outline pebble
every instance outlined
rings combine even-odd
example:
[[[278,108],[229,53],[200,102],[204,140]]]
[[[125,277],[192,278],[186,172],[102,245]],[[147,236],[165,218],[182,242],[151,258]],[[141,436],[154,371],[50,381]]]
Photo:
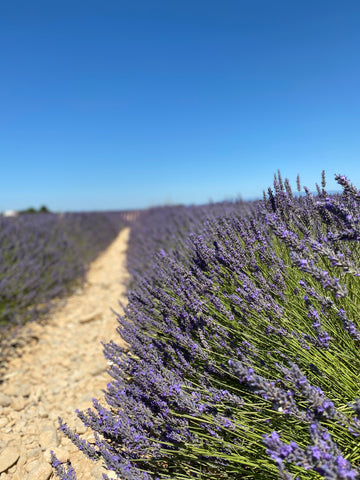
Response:
[[[23,398],[19,397],[14,397],[11,403],[11,408],[16,411],[20,411],[24,409],[26,404],[26,403]]]
[[[11,383],[7,390],[7,395],[14,396],[21,396],[26,397],[30,396],[31,392],[31,386],[28,384],[20,382],[16,382],[12,384]]]
[[[41,452],[41,448],[37,447],[36,447],[27,451],[27,458],[29,459],[40,456]]]
[[[27,473],[28,471],[28,473],[32,470],[36,468],[39,463],[39,462],[38,458],[34,459],[31,459],[27,464],[26,462],[25,469]]]
[[[91,471],[91,476],[96,480],[103,480],[103,474],[106,474],[109,479],[117,479],[119,478],[115,472],[113,471],[109,471],[105,468],[102,466],[95,466]]]
[[[106,473],[108,478],[111,479],[117,479],[119,478],[117,474],[113,471],[107,471]]]
[[[11,447],[6,447],[0,454],[0,473],[4,472],[14,465],[20,457],[20,453],[18,449],[10,446]]]
[[[38,463],[39,464],[29,472],[26,478],[26,480],[48,480],[52,474],[53,470],[51,466],[47,463]]]
[[[52,426],[49,425],[40,433],[38,441],[39,441],[40,446],[43,451],[47,449],[49,446],[54,447],[58,446],[58,437],[56,429]]]
[[[50,464],[51,464],[51,453],[49,452],[53,451],[57,459],[62,463],[66,463],[70,458],[70,454],[68,450],[64,448],[60,447],[55,447],[57,448],[50,448],[45,451],[44,455],[44,459]]]
[[[37,412],[37,416],[40,418],[46,418],[48,417],[48,413],[44,406],[43,405],[39,405]]]
[[[88,429],[79,418],[77,418],[74,423],[75,428],[76,432],[76,433],[81,435],[85,433]]]
[[[84,437],[87,442],[91,444],[95,444],[96,442],[96,440],[93,432],[90,433],[86,436]]]
[[[79,318],[79,322],[80,324],[84,324],[92,322],[101,318],[101,312],[93,312],[93,313],[83,316]]]
[[[6,407],[10,405],[11,403],[11,397],[7,395],[0,392],[0,406],[2,407]]]

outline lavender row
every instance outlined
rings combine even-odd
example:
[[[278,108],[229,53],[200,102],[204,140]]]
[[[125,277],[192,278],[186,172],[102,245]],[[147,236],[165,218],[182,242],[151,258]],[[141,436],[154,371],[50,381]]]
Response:
[[[203,227],[204,222],[213,219],[226,216],[234,212],[243,216],[251,215],[253,208],[254,202],[244,202],[239,200],[235,202],[226,202],[187,207],[183,206],[172,206],[156,207],[141,211],[137,220],[131,227],[131,233],[127,256],[128,269],[132,276],[132,285],[136,285],[144,276],[151,274],[156,254],[164,250],[171,251],[180,261],[185,262],[190,251],[187,241],[189,234],[200,233]]]
[[[147,272],[130,293],[125,315],[120,317],[118,332],[130,347],[121,349],[114,341],[106,344],[104,350],[111,378],[106,391],[107,407],[94,400],[92,409],[78,413],[80,419],[95,432],[96,444],[89,444],[72,432],[60,418],[61,430],[90,458],[100,460],[121,479],[137,480],[201,478],[212,479],[360,479],[359,437],[360,433],[359,358],[360,324],[358,313],[360,304],[359,287],[360,192],[342,175],[335,178],[344,189],[341,195],[327,195],[324,174],[315,196],[304,186],[305,196],[292,193],[289,182],[278,174],[263,200],[247,206],[234,204],[214,215],[214,206],[203,207],[198,217],[185,208],[178,221],[172,223],[171,214],[150,224],[154,231],[153,237],[145,225],[136,227],[149,234],[141,238],[142,245],[161,246],[150,268],[144,258],[137,260],[137,269]],[[60,479],[76,479],[76,474],[71,466],[60,465],[54,457],[54,465]],[[174,238],[171,248],[164,247],[164,239]],[[156,237],[162,227],[167,232],[162,239]]]
[[[50,307],[52,299],[60,297],[68,293],[71,288],[84,277],[87,266],[115,237],[124,222],[120,213],[77,213],[24,215],[14,218],[0,218],[0,324],[0,340],[4,341],[14,329],[28,321],[35,320]]]

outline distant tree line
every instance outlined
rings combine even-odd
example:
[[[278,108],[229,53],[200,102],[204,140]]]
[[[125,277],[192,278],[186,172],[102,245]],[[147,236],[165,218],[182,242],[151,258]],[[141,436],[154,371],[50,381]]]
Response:
[[[17,213],[22,214],[45,213],[51,213],[51,211],[44,205],[37,210],[35,208],[31,207],[25,210],[22,210]]]

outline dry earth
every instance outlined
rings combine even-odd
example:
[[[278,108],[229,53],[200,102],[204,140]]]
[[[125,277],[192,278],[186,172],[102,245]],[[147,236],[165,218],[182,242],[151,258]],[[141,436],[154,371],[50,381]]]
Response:
[[[111,245],[91,265],[84,286],[67,300],[65,304],[55,310],[44,326],[32,325],[32,340],[24,346],[21,357],[10,360],[3,383],[0,387],[0,480],[47,480],[57,478],[50,465],[50,450],[54,450],[60,461],[65,462],[69,459],[77,471],[79,480],[102,480],[102,472],[106,472],[101,463],[95,463],[85,458],[59,430],[57,419],[59,415],[84,438],[93,441],[91,430],[85,428],[76,415],[75,409],[84,410],[92,405],[91,398],[103,398],[103,390],[109,380],[106,361],[103,355],[101,341],[121,340],[115,330],[117,326],[116,317],[110,308],[120,312],[118,301],[126,302],[124,283],[128,275],[125,266],[125,258],[129,232],[128,228],[123,230]]]

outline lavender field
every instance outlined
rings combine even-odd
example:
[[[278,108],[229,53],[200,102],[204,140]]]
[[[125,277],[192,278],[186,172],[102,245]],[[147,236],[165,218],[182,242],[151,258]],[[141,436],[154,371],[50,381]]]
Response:
[[[304,186],[305,195],[293,194],[288,180],[283,181],[279,173],[262,201],[217,204],[198,207],[166,207],[144,211],[132,228],[127,264],[133,276],[124,316],[119,317],[118,333],[128,344],[129,348],[120,348],[114,341],[105,345],[104,353],[109,363],[111,380],[106,389],[106,407],[95,399],[91,409],[77,413],[79,418],[95,432],[96,443],[91,445],[69,429],[65,419],[59,419],[62,430],[85,455],[94,460],[101,459],[117,479],[135,480],[196,478],[201,479],[353,479],[360,478],[360,460],[359,339],[359,216],[360,192],[343,176],[335,176],[344,193],[328,196],[324,172],[315,196]],[[71,466],[62,464],[53,455],[53,464],[60,479],[76,479],[76,473]]]
[[[51,308],[53,300],[65,296],[84,279],[87,267],[94,258],[109,245],[126,222],[122,213],[108,212],[104,213],[68,213],[59,215],[50,213],[26,214],[15,217],[0,217],[0,244],[1,248],[0,265],[0,359],[3,360],[10,340],[14,340],[17,329],[26,323],[37,319]]]
[[[278,173],[261,200],[252,202],[227,202],[196,206],[161,207],[143,210],[131,224],[127,263],[131,278],[128,285],[128,303],[118,321],[119,342],[110,341],[103,346],[110,377],[105,394],[106,404],[94,399],[92,408],[78,412],[79,419],[94,432],[95,441],[90,443],[68,427],[66,418],[59,418],[60,429],[88,458],[101,462],[112,475],[103,473],[104,480],[112,478],[131,480],[178,479],[360,479],[360,411],[359,386],[360,356],[359,286],[360,192],[345,176],[335,176],[342,194],[327,194],[324,171],[316,195],[298,182],[298,192],[292,192],[289,181]],[[31,226],[24,220],[4,219],[1,225],[2,264],[0,269],[2,286],[1,321],[10,326],[40,315],[37,307],[64,293],[82,274],[86,264],[108,245],[125,223],[123,216],[93,215],[58,218],[41,215]],[[52,454],[52,465],[59,480],[76,480],[79,474],[70,463],[63,462]]]
[[[0,287],[0,480],[360,480],[360,121],[359,1],[180,0],[36,1],[0,1],[1,93]]]

